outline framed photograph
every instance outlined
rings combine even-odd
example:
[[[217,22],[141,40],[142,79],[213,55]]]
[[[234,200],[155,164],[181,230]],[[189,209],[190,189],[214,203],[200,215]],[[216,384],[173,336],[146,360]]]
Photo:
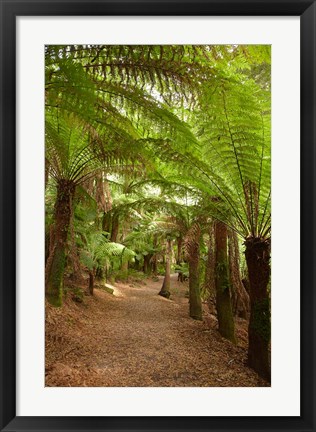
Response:
[[[1,316],[0,425],[2,431],[177,430],[181,429],[315,431],[315,298],[314,294],[315,92],[316,9],[314,1],[285,1],[123,2],[119,1],[39,2],[1,0],[1,229],[0,234]]]

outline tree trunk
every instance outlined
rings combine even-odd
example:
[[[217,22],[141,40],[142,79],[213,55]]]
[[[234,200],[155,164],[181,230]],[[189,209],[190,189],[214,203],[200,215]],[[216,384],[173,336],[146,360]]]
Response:
[[[73,208],[71,208],[71,212],[69,228],[70,236],[69,234],[70,241],[70,245],[68,257],[72,271],[71,277],[72,281],[80,284],[83,283],[84,279],[83,274],[82,276],[81,264],[75,237],[74,220]]]
[[[155,275],[156,276],[158,271],[157,262],[157,255],[155,254],[152,259],[152,271],[153,275]]]
[[[111,237],[110,238],[111,242],[117,242],[117,238],[119,230],[119,217],[118,215],[114,213],[112,219]]]
[[[49,177],[49,163],[48,159],[45,158],[45,190],[46,188],[48,183]]]
[[[214,222],[212,222],[209,228],[208,233],[209,237],[207,247],[208,245],[208,251],[206,264],[205,269],[205,275],[204,284],[205,290],[207,294],[207,301],[209,309],[211,314],[216,315],[216,302],[215,298],[216,294],[215,283],[215,255],[214,232]]]
[[[107,212],[105,212],[103,213],[102,222],[102,230],[105,232],[110,233],[111,229],[111,213]]]
[[[180,235],[177,239],[177,251],[176,260],[176,264],[180,267],[183,260],[183,254],[182,250],[183,240],[181,233]],[[184,277],[182,272],[180,271],[178,271],[178,281],[183,282],[184,282]]]
[[[55,214],[54,218],[55,222],[53,232],[51,237],[54,241],[50,248],[51,252],[47,261],[45,271],[46,293],[48,301],[55,306],[60,306],[62,303],[62,288],[65,263],[65,251],[71,215],[71,210],[72,200],[76,186],[70,180],[59,180],[57,187],[57,196],[55,206]]]
[[[146,254],[148,255],[144,255],[144,258],[143,271],[145,274],[150,275],[151,271],[151,267],[150,262],[152,255],[153,254]]]
[[[199,224],[194,224],[187,233],[187,237],[186,241],[187,245],[187,256],[189,267],[189,314],[191,318],[198,320],[202,320],[202,307],[200,291],[199,270],[200,248],[200,242],[201,232]]]
[[[50,252],[50,229],[46,232],[45,233],[45,267],[48,260]]]
[[[89,291],[90,295],[94,296],[93,295],[94,287],[94,271],[92,270],[93,271],[89,271]]]
[[[271,380],[271,373],[269,361],[269,347],[271,330],[270,317],[270,301],[267,287],[270,279],[270,241],[258,238],[248,238],[245,243],[246,248],[245,253],[248,270],[250,289],[250,302],[251,306],[249,328],[248,332],[249,334],[248,360],[249,366],[255,370],[262,377],[269,381]]]
[[[230,291],[229,283],[228,268],[227,243],[227,228],[225,224],[219,221],[215,222],[215,251],[216,267],[215,276],[216,298],[216,303],[217,315],[219,327],[219,331],[221,335],[236,345],[235,329],[232,309]]]
[[[183,261],[182,251],[183,239],[181,234],[177,239],[177,254],[176,263],[177,265],[181,265],[182,260]]]
[[[154,234],[153,239],[153,253],[151,263],[151,269],[152,273],[156,276],[158,271],[157,254],[158,240],[158,235],[156,234]]]
[[[191,318],[198,320],[202,320],[202,308],[200,291],[199,272],[199,249],[197,254],[189,260],[189,313]]]
[[[170,297],[170,280],[171,260],[171,240],[167,238],[166,248],[165,269],[165,275],[162,287],[159,293],[162,296],[168,298]]]

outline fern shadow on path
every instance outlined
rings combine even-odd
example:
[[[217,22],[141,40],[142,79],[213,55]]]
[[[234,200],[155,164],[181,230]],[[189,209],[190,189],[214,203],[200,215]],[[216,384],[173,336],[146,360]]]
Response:
[[[46,386],[72,386],[151,387],[232,387],[241,386],[252,387],[269,385],[253,371],[246,366],[246,347],[233,345],[220,336],[216,329],[217,323],[215,317],[210,317],[204,322],[192,320],[188,315],[187,285],[177,281],[177,275],[171,275],[171,296],[170,300],[158,295],[163,278],[159,276],[158,280],[148,279],[143,283],[116,283],[113,296],[100,289],[95,289],[95,297],[85,297],[83,305],[68,299],[60,310],[46,305]]]

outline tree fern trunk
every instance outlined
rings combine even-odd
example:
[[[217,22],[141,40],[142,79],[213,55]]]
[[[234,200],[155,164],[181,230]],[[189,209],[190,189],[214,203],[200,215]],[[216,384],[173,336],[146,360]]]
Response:
[[[107,212],[105,212],[103,213],[102,222],[102,230],[108,233],[110,233],[111,229],[111,213]]]
[[[157,262],[157,257],[155,254],[154,257],[152,259],[152,267],[151,265],[153,275],[155,275],[156,276],[158,271]]]
[[[215,246],[216,250],[215,254],[216,258],[215,284],[216,288],[216,303],[217,315],[219,327],[219,331],[222,336],[236,344],[235,329],[231,301],[229,282],[228,271],[227,240],[227,228],[224,223],[217,221],[215,224]]]
[[[199,272],[199,247],[197,247],[195,253],[189,261],[189,309],[190,317],[197,320],[202,320],[202,309],[200,289]]]
[[[144,260],[143,271],[145,274],[150,275],[152,270],[150,263],[151,257],[152,259],[152,254],[148,254],[144,256]]]
[[[171,240],[167,239],[166,247],[165,268],[165,275],[162,287],[159,293],[162,296],[168,298],[170,297],[170,280],[171,260]]]
[[[208,250],[205,272],[204,286],[208,296],[207,300],[210,312],[215,315],[215,303],[216,305],[215,296],[216,291],[215,286],[215,254],[214,231],[214,222],[212,222],[209,228]]]
[[[119,216],[116,214],[114,214],[112,218],[112,225],[111,232],[111,236],[110,238],[111,242],[117,242],[117,238],[119,230]]]
[[[250,301],[251,307],[249,327],[249,336],[248,359],[249,366],[255,370],[259,375],[270,381],[271,379],[271,373],[269,361],[269,347],[271,330],[270,317],[270,301],[267,287],[270,279],[270,243],[259,238],[248,238],[245,243],[246,247],[245,253],[248,269],[250,288]]]
[[[48,301],[55,306],[60,306],[62,303],[62,288],[65,263],[65,251],[71,215],[71,207],[72,199],[75,189],[75,185],[71,182],[67,180],[59,180],[57,187],[57,195],[55,207],[55,221],[52,238],[54,239],[54,244],[50,246],[51,252],[46,264],[45,275],[46,289],[45,289]]]
[[[200,289],[199,270],[200,248],[200,242],[201,232],[199,224],[194,224],[189,231],[187,235],[188,258],[189,268],[189,313],[191,318],[198,320],[202,320],[202,307]]]
[[[180,265],[183,260],[183,251],[182,253],[183,239],[181,233],[180,235],[177,239],[177,253],[176,264],[179,265]]]

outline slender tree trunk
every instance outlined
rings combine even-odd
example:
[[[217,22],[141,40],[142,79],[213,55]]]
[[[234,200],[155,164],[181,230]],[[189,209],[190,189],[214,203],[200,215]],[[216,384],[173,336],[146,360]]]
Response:
[[[114,213],[112,219],[111,237],[110,238],[111,242],[117,242],[117,238],[119,230],[119,217],[118,215]]]
[[[151,268],[150,261],[152,257],[152,254],[148,254],[144,256],[144,260],[143,271],[145,274],[150,275],[152,270]]]
[[[55,222],[52,235],[54,242],[50,246],[50,254],[47,261],[45,271],[46,293],[48,301],[55,306],[60,306],[62,303],[62,288],[65,263],[65,251],[71,215],[71,210],[72,200],[75,189],[73,182],[66,180],[59,180],[57,187],[57,196],[55,206]]]
[[[111,229],[111,213],[107,212],[105,212],[103,213],[102,222],[102,230],[108,233],[110,233]]]
[[[94,287],[94,270],[90,271],[89,272],[89,291],[90,295],[94,296],[93,295]]]
[[[215,222],[215,248],[216,266],[215,275],[216,297],[216,303],[217,315],[219,327],[219,331],[221,335],[235,344],[236,342],[235,329],[231,301],[229,282],[228,269],[227,242],[227,228],[225,224],[219,221]]]
[[[152,272],[156,277],[157,273],[157,254],[158,238],[157,234],[154,234],[153,239],[153,246],[154,252],[152,256],[151,263],[151,270]]]
[[[182,251],[183,239],[181,234],[177,239],[177,253],[176,264],[179,265],[180,265],[183,260],[183,255]]]
[[[171,240],[167,238],[166,247],[165,270],[165,275],[162,287],[159,293],[162,296],[168,298],[170,297],[170,280],[171,260]]]
[[[192,256],[192,259],[189,260],[189,313],[191,318],[198,320],[202,320],[202,307],[200,290],[199,271],[199,249],[197,249],[195,256]]]
[[[156,277],[157,273],[157,258],[156,254],[155,254],[152,259],[152,271],[153,275],[155,275]]]
[[[180,267],[183,260],[183,251],[182,253],[183,238],[181,234],[180,235],[177,239],[177,247],[176,264]],[[182,272],[180,271],[178,271],[178,281],[182,282],[184,281],[184,277]]]
[[[216,303],[215,296],[216,298],[215,279],[215,255],[214,232],[214,223],[212,222],[209,228],[209,232],[207,261],[205,271],[205,278],[204,283],[205,289],[208,294],[208,306],[210,311],[214,316],[216,313]]]
[[[199,224],[194,224],[190,229],[187,234],[186,245],[187,243],[187,256],[189,267],[189,314],[191,318],[198,320],[202,320],[202,307],[200,289],[199,271],[200,249],[200,242],[201,232]]]
[[[112,232],[111,231],[111,219],[112,219],[110,211],[112,208],[112,201],[111,192],[108,181],[105,174],[103,181],[103,191],[105,195],[105,199],[103,207],[104,211],[102,219],[102,230],[108,233]]]
[[[265,241],[259,238],[248,238],[245,243],[246,248],[245,253],[248,270],[250,287],[250,301],[251,307],[249,327],[248,331],[249,335],[248,360],[249,366],[255,370],[262,377],[269,381],[271,380],[271,373],[269,361],[269,347],[271,330],[270,315],[270,301],[267,287],[270,279],[270,242],[267,240]]]

